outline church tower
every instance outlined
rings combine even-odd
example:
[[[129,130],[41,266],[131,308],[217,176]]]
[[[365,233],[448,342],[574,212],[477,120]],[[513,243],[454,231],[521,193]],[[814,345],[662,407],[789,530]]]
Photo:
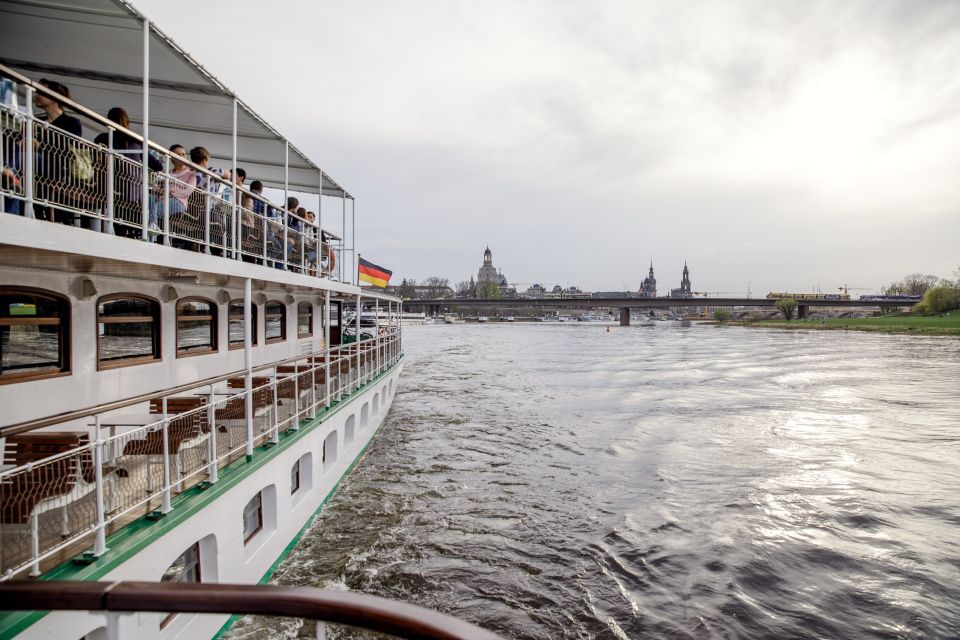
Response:
[[[684,294],[691,295],[691,285],[689,277],[689,272],[688,267],[686,261],[685,261],[682,274],[681,288],[681,293]]]
[[[652,262],[652,258],[651,261],[648,275],[642,282],[640,293],[640,297],[645,298],[653,298],[657,296],[656,287],[656,280],[654,276],[654,271]]]

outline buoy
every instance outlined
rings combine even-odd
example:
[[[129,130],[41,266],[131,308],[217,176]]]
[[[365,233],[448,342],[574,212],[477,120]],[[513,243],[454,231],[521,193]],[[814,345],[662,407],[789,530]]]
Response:
[[[608,324],[606,327],[606,332],[610,332],[610,327]]]

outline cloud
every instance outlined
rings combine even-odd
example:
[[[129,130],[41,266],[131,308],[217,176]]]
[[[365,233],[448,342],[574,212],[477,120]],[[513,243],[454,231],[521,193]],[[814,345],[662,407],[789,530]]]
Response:
[[[960,182],[954,177],[960,162],[960,3],[945,1],[772,3],[760,0],[722,3],[608,2],[346,2],[278,4],[264,17],[260,3],[203,4],[168,0],[142,3],[159,25],[358,196],[358,230],[363,253],[392,266],[398,275],[416,278],[439,274],[456,281],[476,272],[486,243],[510,280],[570,284],[609,291],[626,279],[638,283],[652,253],[665,289],[675,284],[685,257],[701,290],[784,289],[816,282],[876,286],[916,270],[948,275],[958,262],[955,239],[960,236]],[[250,46],[245,55],[224,55],[223,39],[209,37],[211,23]]]

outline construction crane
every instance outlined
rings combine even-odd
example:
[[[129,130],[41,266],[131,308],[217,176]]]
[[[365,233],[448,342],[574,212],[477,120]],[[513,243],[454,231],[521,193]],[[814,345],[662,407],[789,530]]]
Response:
[[[871,288],[857,287],[851,287],[846,284],[841,287],[838,287],[839,291],[843,292],[844,294],[848,294],[850,290],[857,291],[871,291]]]

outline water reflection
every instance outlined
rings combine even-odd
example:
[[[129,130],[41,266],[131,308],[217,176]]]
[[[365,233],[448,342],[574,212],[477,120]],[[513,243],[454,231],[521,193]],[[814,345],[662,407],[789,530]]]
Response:
[[[482,624],[509,638],[894,637],[955,637],[960,626],[960,505],[960,419],[960,340],[815,332],[801,334],[665,324],[607,332],[590,326],[427,326],[406,331],[407,369],[385,429],[277,576],[278,582],[343,588],[404,599]],[[245,621],[233,637],[278,637],[278,627]],[[307,626],[282,632],[285,636],[309,637]]]

